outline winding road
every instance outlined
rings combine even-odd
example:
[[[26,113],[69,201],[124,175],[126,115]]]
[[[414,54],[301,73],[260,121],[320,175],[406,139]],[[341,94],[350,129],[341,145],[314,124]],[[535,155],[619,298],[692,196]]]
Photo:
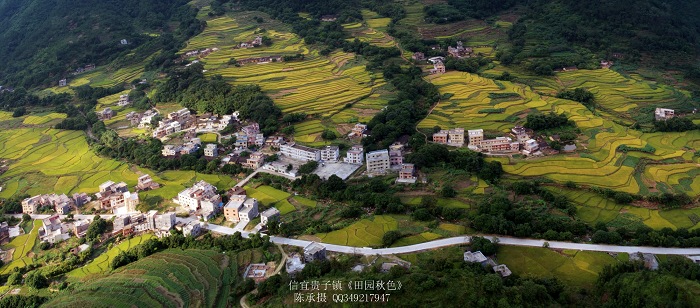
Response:
[[[550,249],[566,249],[586,251],[612,252],[619,253],[640,253],[663,254],[693,256],[700,255],[700,248],[674,248],[639,246],[626,246],[577,243],[557,241],[548,241],[537,239],[531,239],[486,235],[482,235],[492,241],[497,241],[502,245],[534,247],[543,247],[546,241]],[[323,243],[328,251],[369,256],[376,255],[389,255],[413,253],[444,247],[469,244],[472,236],[460,236],[447,238],[406,246],[376,249],[367,247],[356,247]],[[281,237],[271,236],[270,241],[275,244],[302,247],[308,246],[312,241]],[[233,228],[207,223],[203,223],[202,227],[219,234],[231,235],[238,231]],[[92,219],[95,215],[74,215],[74,219]],[[31,215],[33,219],[43,219],[52,215],[36,215]],[[186,223],[194,219],[177,217],[178,222]],[[242,236],[247,238],[254,232],[242,231]],[[115,215],[99,215],[102,217],[108,219]],[[10,215],[18,218],[23,215]]]

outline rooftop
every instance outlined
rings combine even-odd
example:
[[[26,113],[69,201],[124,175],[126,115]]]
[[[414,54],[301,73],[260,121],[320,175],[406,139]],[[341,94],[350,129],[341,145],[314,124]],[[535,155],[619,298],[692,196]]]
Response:
[[[315,242],[312,242],[304,248],[304,253],[310,254],[314,254],[320,251],[325,250],[325,246]]]
[[[280,211],[274,207],[273,207],[266,210],[261,213],[261,216],[270,217],[275,215],[280,214]]]

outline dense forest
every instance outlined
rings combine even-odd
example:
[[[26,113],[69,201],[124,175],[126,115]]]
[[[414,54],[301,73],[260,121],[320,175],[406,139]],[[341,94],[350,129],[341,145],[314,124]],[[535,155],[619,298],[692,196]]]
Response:
[[[89,64],[106,65],[114,62],[115,67],[121,67],[139,62],[160,50],[166,53],[179,49],[184,40],[200,32],[205,24],[195,19],[196,11],[183,0],[170,1],[162,0],[119,0],[97,1],[93,0],[79,1],[53,0],[0,0],[0,85],[26,88],[55,85],[59,79],[67,77],[78,68]],[[126,39],[128,44],[121,44],[122,39]]]

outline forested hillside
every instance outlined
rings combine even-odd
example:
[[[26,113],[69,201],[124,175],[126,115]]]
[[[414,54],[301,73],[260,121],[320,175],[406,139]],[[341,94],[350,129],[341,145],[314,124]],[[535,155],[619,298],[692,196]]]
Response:
[[[176,50],[184,39],[197,33],[204,27],[195,17],[195,10],[184,0],[169,1],[165,0],[112,0],[102,1],[92,0],[78,1],[56,0],[0,0],[0,85],[15,87],[23,87],[48,86],[67,76],[78,68],[89,64],[106,65],[118,59],[117,67],[141,61],[158,50]],[[128,44],[121,44],[121,39],[126,39]]]

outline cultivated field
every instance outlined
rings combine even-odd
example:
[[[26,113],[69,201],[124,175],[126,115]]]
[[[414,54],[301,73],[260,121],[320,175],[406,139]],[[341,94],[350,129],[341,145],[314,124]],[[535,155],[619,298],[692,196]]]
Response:
[[[114,246],[84,266],[76,269],[66,274],[69,279],[81,279],[94,274],[99,274],[109,272],[112,259],[122,252],[124,252],[141,244],[147,240],[154,237],[152,234],[146,234],[125,240]]]
[[[277,208],[282,215],[292,212],[296,210],[296,208],[286,200],[292,195],[288,193],[274,188],[269,186],[261,186],[254,188],[247,186],[245,187],[246,193],[250,197],[255,198],[261,203],[267,206],[273,206]]]
[[[53,307],[93,307],[97,306],[128,307],[226,307],[231,283],[237,280],[236,270],[237,266],[236,259],[214,251],[204,250],[189,250],[171,249],[145,258],[120,268],[108,276],[89,281],[70,292],[63,293],[52,299],[47,305]]]
[[[371,219],[363,219],[345,228],[327,233],[320,233],[315,235],[325,243],[360,247],[373,246],[379,246],[382,242],[382,237],[385,232],[398,229],[398,224],[397,220],[390,216],[384,215],[376,215]]]
[[[38,240],[39,229],[40,229],[43,223],[39,220],[33,220],[33,228],[29,234],[20,235],[12,239],[12,241],[1,248],[6,251],[12,249],[14,249],[11,262],[3,266],[0,273],[5,274],[9,273],[16,268],[21,268],[33,263],[34,262],[30,254],[35,245]]]
[[[419,123],[419,128],[427,132],[436,125],[445,128],[463,127],[467,129],[481,129],[496,134],[504,134],[516,124],[522,124],[527,113],[534,111],[564,113],[582,130],[575,154],[550,156],[536,159],[500,159],[506,172],[522,176],[545,176],[559,182],[572,181],[578,184],[596,186],[632,193],[641,193],[674,191],[687,193],[692,196],[700,195],[700,173],[694,151],[700,144],[700,133],[696,131],[680,133],[643,133],[621,124],[630,119],[617,117],[617,113],[626,114],[633,108],[648,106],[669,106],[669,101],[681,94],[671,89],[634,78],[628,78],[608,69],[595,70],[583,70],[561,73],[549,78],[516,74],[518,81],[527,82],[530,86],[503,81],[498,81],[468,73],[454,72],[428,77],[430,81],[437,85],[444,97],[427,118]],[[579,103],[552,97],[559,91],[579,87],[588,88],[593,92],[599,105],[607,111],[593,113]],[[656,148],[654,153],[632,152],[624,153],[616,150],[621,145],[638,148],[649,146]],[[496,75],[504,71],[500,67],[485,73]]]

